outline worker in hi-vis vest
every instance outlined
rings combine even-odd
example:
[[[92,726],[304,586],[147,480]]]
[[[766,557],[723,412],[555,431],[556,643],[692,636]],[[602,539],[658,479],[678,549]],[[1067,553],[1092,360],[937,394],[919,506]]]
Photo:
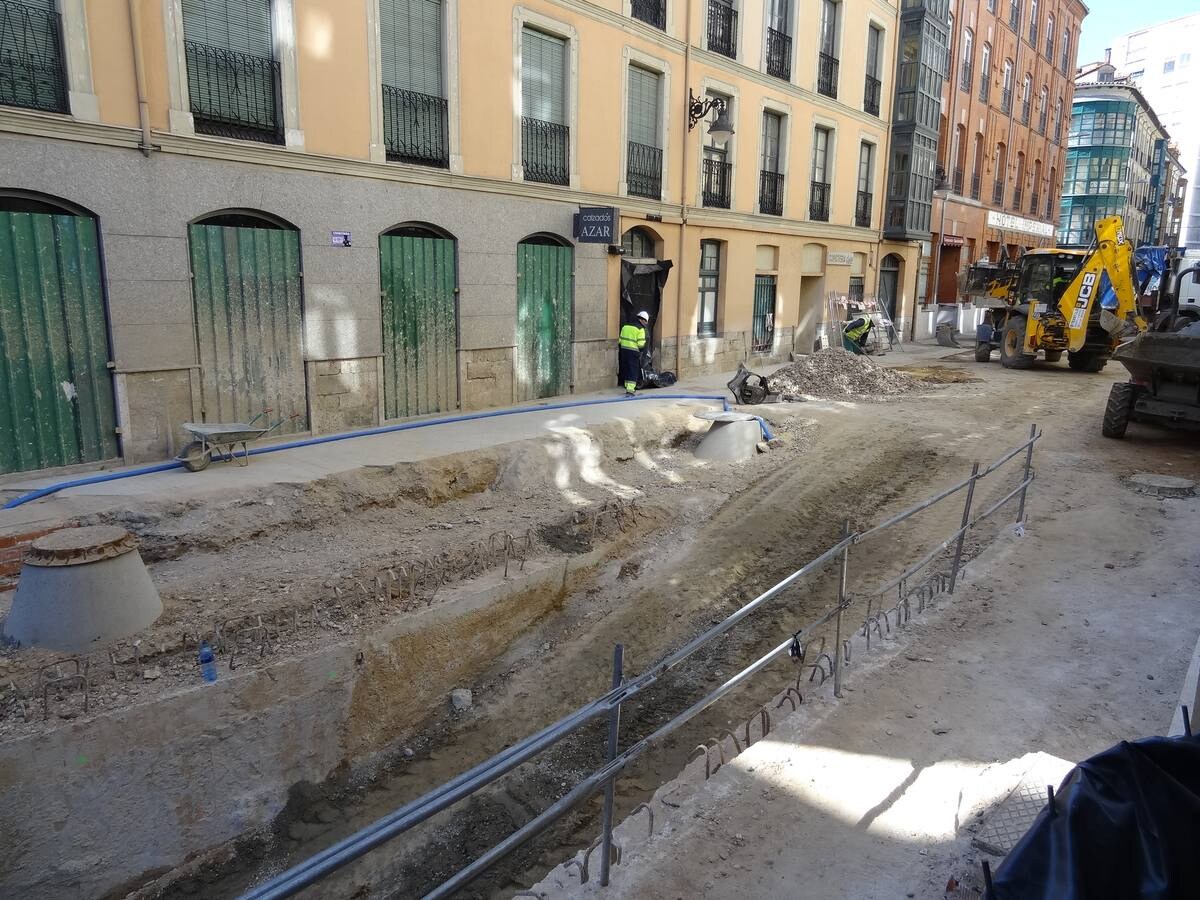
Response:
[[[845,323],[843,333],[844,337],[843,344],[844,348],[858,354],[866,353],[864,347],[874,324],[870,316],[861,315]]]
[[[648,312],[641,311],[636,314],[638,322],[622,325],[619,334],[619,351],[618,356],[619,376],[624,385],[627,398],[634,396],[641,374],[641,355],[647,343],[647,332],[646,327],[650,318]]]

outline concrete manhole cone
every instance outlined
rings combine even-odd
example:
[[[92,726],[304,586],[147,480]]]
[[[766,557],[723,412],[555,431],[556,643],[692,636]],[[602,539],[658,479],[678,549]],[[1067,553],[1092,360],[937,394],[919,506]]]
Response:
[[[43,647],[69,652],[84,652],[129,636],[151,625],[163,613],[161,600],[136,547],[135,538],[122,528],[114,526],[94,526],[59,530],[36,540],[23,562],[18,589],[3,630],[5,639],[24,647]]]
[[[1140,492],[1167,497],[1189,497],[1194,495],[1196,486],[1194,481],[1175,476],[1149,473],[1139,473],[1129,477],[1128,481],[1134,488]]]
[[[734,411],[703,411],[694,414],[696,418],[711,421],[710,428],[694,451],[696,457],[704,460],[733,462],[751,458],[756,454],[761,430],[756,418],[750,414]]]

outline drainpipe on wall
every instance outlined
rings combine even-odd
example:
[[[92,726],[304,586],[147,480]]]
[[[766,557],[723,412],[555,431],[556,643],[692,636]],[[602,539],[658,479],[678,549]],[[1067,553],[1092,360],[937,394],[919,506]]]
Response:
[[[140,8],[140,0],[128,0],[128,5],[131,33],[135,80],[141,136],[139,147],[144,156],[149,157],[154,147],[151,141],[151,129],[145,77]]]
[[[685,18],[684,114],[682,120],[684,126],[682,163],[680,167],[680,261],[676,284],[676,376],[682,378],[682,319],[683,295],[683,274],[686,270],[686,252],[687,204],[686,200],[687,178],[687,165],[691,140],[688,126],[690,113],[688,99],[690,90],[691,60],[691,36],[693,0],[687,0]]]

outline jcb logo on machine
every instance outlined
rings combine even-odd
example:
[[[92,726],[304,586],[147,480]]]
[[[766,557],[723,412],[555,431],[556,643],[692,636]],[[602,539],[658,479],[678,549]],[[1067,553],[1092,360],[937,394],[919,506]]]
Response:
[[[1116,241],[1117,245],[1121,245],[1125,243],[1125,233],[1123,229],[1119,229],[1116,236]]]
[[[1083,278],[1070,325],[1071,329],[1078,329],[1082,327],[1087,306],[1094,290],[1097,277],[1096,273],[1086,273]]]

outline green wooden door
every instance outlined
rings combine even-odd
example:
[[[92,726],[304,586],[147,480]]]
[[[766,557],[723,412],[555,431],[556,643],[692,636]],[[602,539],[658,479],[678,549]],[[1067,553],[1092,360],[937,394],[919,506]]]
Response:
[[[518,245],[516,358],[515,362],[516,378],[515,392],[517,400],[537,399],[568,393],[572,379],[573,248],[553,244],[523,242]]]
[[[458,408],[455,243],[449,238],[384,235],[380,239],[380,265],[383,333],[385,417],[389,419],[440,412]]]
[[[0,211],[0,474],[104,460],[117,456],[114,407],[96,225],[91,218],[67,215]]]
[[[287,229],[196,224],[189,227],[194,307],[201,376],[203,420],[210,423],[247,421],[265,409],[271,409],[273,418],[285,418],[279,433],[295,433],[308,429],[303,349],[302,293],[298,233]]]

